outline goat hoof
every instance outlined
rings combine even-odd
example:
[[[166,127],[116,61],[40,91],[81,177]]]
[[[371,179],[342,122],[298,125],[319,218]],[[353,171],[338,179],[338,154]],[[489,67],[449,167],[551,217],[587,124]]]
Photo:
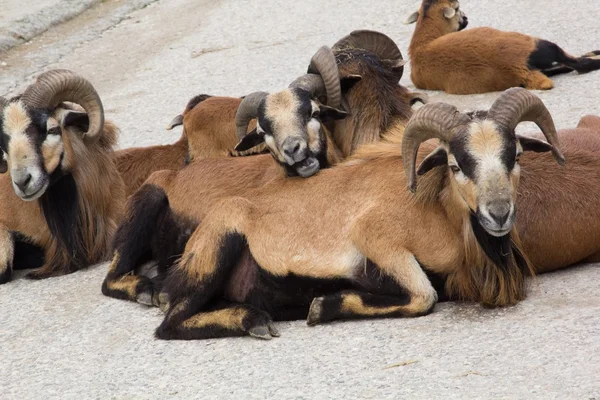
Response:
[[[153,298],[152,293],[148,292],[142,292],[137,295],[136,298],[137,303],[147,306],[154,306]]]
[[[307,325],[312,326],[317,325],[320,321],[322,313],[323,307],[324,297],[318,297],[314,298],[310,306],[307,318]]]
[[[280,333],[279,332],[275,327],[272,321],[267,324],[269,331],[270,335],[273,337],[280,337]]]
[[[272,338],[269,329],[267,325],[259,325],[261,326],[257,326],[250,328],[248,332],[250,336],[261,339],[266,340],[271,340]]]
[[[158,306],[162,312],[166,313],[169,309],[169,298],[167,293],[165,292],[160,292],[158,296]]]

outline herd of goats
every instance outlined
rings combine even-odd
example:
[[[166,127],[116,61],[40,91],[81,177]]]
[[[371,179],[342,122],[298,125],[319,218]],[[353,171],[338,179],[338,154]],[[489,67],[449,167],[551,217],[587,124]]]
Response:
[[[441,299],[470,301],[493,307],[516,304],[526,296],[528,277],[581,262],[600,261],[600,116],[585,116],[575,128],[557,131],[548,108],[529,89],[552,89],[551,75],[574,71],[584,73],[600,68],[600,51],[574,58],[549,41],[487,28],[464,29],[468,20],[455,0],[423,0],[420,10],[407,20],[417,23],[409,50],[413,83],[420,88],[463,94],[504,91],[489,109],[465,113],[450,104],[428,102],[426,96],[399,85],[405,62],[396,44],[382,32],[356,30],[330,47],[322,46],[311,59],[308,72],[277,93],[256,92],[240,98],[199,95],[190,100],[182,114],[174,118],[168,129],[183,125],[182,138],[170,145],[114,150],[119,129],[105,118],[101,98],[88,80],[69,70],[52,70],[41,74],[20,96],[0,100],[0,129],[2,201],[0,205],[0,284],[10,281],[14,269],[36,268],[26,276],[37,279],[67,274],[113,257],[101,289],[105,295],[161,308],[166,314],[155,335],[162,339],[196,339],[246,335],[266,339],[279,335],[272,321],[306,319],[309,325],[354,318],[412,317],[428,314]],[[533,121],[542,132],[525,136],[514,133],[521,121]]]

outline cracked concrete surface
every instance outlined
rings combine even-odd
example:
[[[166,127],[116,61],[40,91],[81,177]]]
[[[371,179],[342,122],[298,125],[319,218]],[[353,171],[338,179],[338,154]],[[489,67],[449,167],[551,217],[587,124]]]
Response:
[[[1,399],[44,398],[137,398],[470,398],[585,399],[600,398],[600,305],[598,284],[600,271],[597,265],[588,265],[538,277],[531,285],[529,298],[514,308],[487,310],[471,304],[440,304],[432,315],[420,318],[347,322],[309,328],[302,321],[277,324],[282,336],[267,343],[247,338],[184,342],[160,342],[151,335],[161,320],[160,311],[101,296],[100,289],[107,263],[71,275],[37,282],[20,278],[0,287],[0,364],[3,376],[0,392]],[[180,133],[164,131],[164,126],[181,111],[191,96],[201,93],[238,96],[257,90],[277,90],[305,71],[311,55],[323,44],[330,44],[351,30],[363,28],[381,30],[396,40],[406,57],[412,28],[401,23],[414,8],[417,2],[381,0],[376,3],[355,0],[303,1],[264,0],[260,3],[242,0],[159,0],[145,7],[139,2],[108,0],[25,44],[0,55],[0,95],[16,94],[42,70],[58,67],[73,69],[92,79],[103,99],[107,114],[122,129],[121,147],[173,142]],[[533,2],[479,2],[463,0],[461,5],[473,26],[489,26],[531,34],[556,42],[575,55],[600,47],[596,5],[585,0]],[[583,114],[600,114],[600,72],[583,75],[571,74],[555,78],[556,89],[539,94],[553,114],[558,127],[573,127]],[[498,93],[470,96],[452,96],[429,91],[431,99],[450,102],[464,109],[489,107]],[[401,83],[412,88],[408,67]],[[533,128],[525,123],[521,130]]]

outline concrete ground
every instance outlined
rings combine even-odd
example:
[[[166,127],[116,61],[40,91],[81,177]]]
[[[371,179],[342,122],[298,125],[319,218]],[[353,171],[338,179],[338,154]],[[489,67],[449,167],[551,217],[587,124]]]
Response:
[[[71,275],[38,282],[19,279],[0,287],[0,399],[58,398],[62,399],[233,398],[443,398],[600,399],[600,301],[598,297],[600,269],[594,264],[538,277],[531,285],[529,298],[514,308],[487,310],[471,304],[441,304],[433,314],[422,318],[348,322],[308,328],[303,321],[278,324],[282,337],[266,342],[246,338],[185,342],[157,342],[151,334],[161,320],[160,311],[102,296],[99,289],[107,267],[106,263]],[[106,0],[73,19],[0,56],[0,95],[16,94],[40,72],[55,67],[74,69],[93,81],[104,100],[107,116],[122,128],[121,147],[172,142],[179,134],[162,128],[181,111],[190,97],[200,93],[238,96],[257,90],[279,90],[304,71],[311,56],[321,44],[331,44],[351,30],[365,28],[383,31],[395,39],[406,56],[413,27],[400,23],[416,6],[417,2],[345,0],[316,1],[170,0],[146,1]],[[488,26],[527,33],[555,41],[576,55],[600,47],[596,5],[586,0],[531,2],[513,0],[486,2],[464,1],[461,5],[474,26]],[[571,74],[555,78],[556,89],[539,94],[550,109],[558,127],[573,127],[583,114],[600,114],[600,72],[583,75]],[[463,109],[489,107],[498,93],[460,97],[431,92],[431,98],[456,104]],[[412,88],[407,70],[401,83]]]

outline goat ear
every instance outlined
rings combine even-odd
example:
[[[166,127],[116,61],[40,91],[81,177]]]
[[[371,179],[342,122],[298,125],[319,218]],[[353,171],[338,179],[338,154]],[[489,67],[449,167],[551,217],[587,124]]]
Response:
[[[362,80],[362,76],[358,75],[348,75],[350,76],[342,77],[340,79],[341,89],[343,94],[345,94],[357,83]]]
[[[554,148],[552,145],[542,140],[537,139],[525,136],[517,135],[517,137],[524,151],[543,152],[551,152]]]
[[[454,8],[450,7],[447,7],[443,9],[443,14],[445,18],[449,19],[453,18],[456,14],[456,10]]]
[[[235,151],[245,151],[258,145],[264,142],[264,136],[258,134],[256,129],[255,129],[245,135],[235,147]]]
[[[411,92],[410,95],[410,105],[412,106],[419,102],[423,104],[423,105],[428,103],[429,101],[429,97],[426,93],[418,92]]]
[[[320,105],[320,121],[324,122],[343,119],[347,117],[348,113],[342,110],[327,106],[323,105]]]
[[[432,169],[439,166],[446,165],[448,161],[446,150],[441,146],[439,146],[424,159],[419,166],[417,172],[419,176],[423,175]]]
[[[413,13],[408,17],[406,19],[404,22],[404,24],[410,24],[415,23],[418,19],[419,15],[419,11],[417,11]]]
[[[89,128],[89,119],[87,113],[83,112],[75,111],[68,111],[64,116],[62,122],[62,126],[66,128],[71,128],[69,127],[75,128],[82,132],[87,132]]]

